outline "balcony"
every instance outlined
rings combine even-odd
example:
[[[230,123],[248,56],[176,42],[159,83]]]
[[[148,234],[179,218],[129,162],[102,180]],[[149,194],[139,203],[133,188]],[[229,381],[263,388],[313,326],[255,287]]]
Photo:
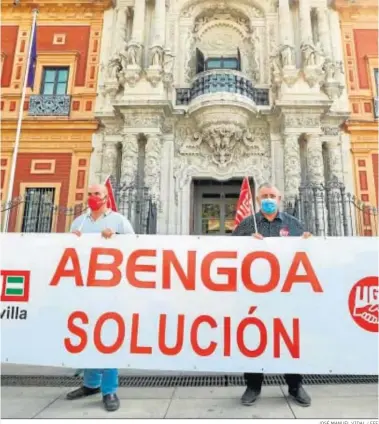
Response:
[[[29,102],[29,116],[69,116],[70,112],[71,96],[67,95],[31,95]]]
[[[377,97],[373,99],[374,107],[374,118],[377,119],[379,118],[379,97]]]
[[[255,88],[250,80],[244,76],[241,72],[229,70],[210,70],[197,75],[194,79],[191,85],[191,88],[180,88],[176,90],[176,105],[189,105],[193,100],[202,95],[216,93],[231,93],[238,94],[245,97],[253,102],[258,106],[269,106],[269,89],[263,89]]]
[[[189,105],[188,114],[194,118],[200,129],[207,127],[216,125],[220,122],[234,125],[236,129],[241,129],[246,127],[251,116],[259,113],[262,107],[269,108],[270,104],[269,97],[269,89],[258,88],[254,87],[252,81],[239,71],[222,69],[208,71],[202,72],[196,75],[191,84],[190,88],[176,90],[176,105]]]

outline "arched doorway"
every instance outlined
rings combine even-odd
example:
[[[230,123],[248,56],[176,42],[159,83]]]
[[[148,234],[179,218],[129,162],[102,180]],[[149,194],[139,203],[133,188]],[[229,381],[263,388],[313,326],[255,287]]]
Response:
[[[233,178],[226,181],[219,181],[212,179],[193,179],[191,185],[191,221],[190,226],[192,235],[219,235],[223,236],[230,235],[234,228],[234,223],[236,208],[242,183],[242,178]],[[254,200],[254,183],[251,177],[250,182],[253,198]]]

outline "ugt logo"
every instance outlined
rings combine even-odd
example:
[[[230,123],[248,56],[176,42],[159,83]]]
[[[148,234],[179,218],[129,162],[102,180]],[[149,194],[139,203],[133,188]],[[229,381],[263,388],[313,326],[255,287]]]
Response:
[[[379,332],[379,277],[366,277],[356,283],[351,290],[348,301],[349,309],[352,317],[356,324],[363,329],[370,332]]]
[[[1,270],[0,273],[2,279],[1,302],[29,302],[30,282],[30,271]]]

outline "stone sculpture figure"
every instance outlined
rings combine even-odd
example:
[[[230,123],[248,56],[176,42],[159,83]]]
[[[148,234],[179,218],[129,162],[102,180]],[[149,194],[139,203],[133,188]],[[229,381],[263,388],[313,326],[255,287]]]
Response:
[[[321,67],[323,65],[324,61],[324,56],[322,48],[320,43],[317,43],[316,47],[313,46],[309,44],[303,44],[301,47],[302,54],[303,56],[303,61],[304,67],[313,66]]]
[[[126,50],[126,66],[130,65],[135,66],[140,64],[141,54],[141,47],[139,44],[135,43],[131,43],[127,45]]]
[[[344,84],[343,66],[343,62],[341,61],[337,61],[335,64],[335,70],[334,77],[337,82]]]
[[[320,42],[319,41],[316,45],[314,54],[315,56],[315,60],[316,66],[317,66],[321,67],[324,63],[325,61],[325,57],[322,46]]]
[[[162,47],[158,46],[153,46],[151,50],[151,66],[157,67],[161,67],[162,66],[163,58],[163,51]]]
[[[283,67],[288,66],[290,66],[294,65],[294,54],[293,47],[288,45],[284,45],[281,49],[280,51],[280,55],[282,64]]]
[[[165,74],[171,74],[173,73],[174,61],[174,55],[172,54],[170,49],[166,49],[164,52],[163,66]]]
[[[326,60],[324,64],[323,69],[325,73],[325,77],[326,81],[330,81],[334,79],[335,75],[335,66],[334,64],[330,59]]]
[[[310,66],[316,66],[315,49],[312,45],[308,44],[303,44],[302,43],[301,48],[303,59],[303,63],[305,67]]]
[[[107,79],[112,80],[118,79],[118,75],[122,68],[121,62],[119,54],[116,53],[109,61],[106,68],[107,73]]]

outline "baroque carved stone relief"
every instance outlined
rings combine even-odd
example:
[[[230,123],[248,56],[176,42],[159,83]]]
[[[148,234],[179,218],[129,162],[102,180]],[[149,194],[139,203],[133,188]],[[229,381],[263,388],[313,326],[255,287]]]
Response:
[[[250,27],[250,23],[249,19],[240,16],[235,14],[231,8],[230,10],[226,10],[221,13],[216,10],[213,11],[213,13],[197,18],[194,25],[193,32],[196,33],[200,32],[206,24],[212,23],[217,25],[218,22],[233,22],[239,26],[245,33],[249,32]]]
[[[150,135],[147,142],[146,146],[145,167],[145,183],[147,187],[149,187],[151,194],[158,205],[160,201],[161,181],[161,164],[162,160],[161,156],[162,148],[162,140],[161,136],[157,135]]]
[[[322,149],[322,145],[319,136],[313,136],[308,139],[307,145],[307,169],[309,176],[309,182],[316,184],[320,184],[324,182],[324,169]]]
[[[337,141],[327,142],[328,152],[328,165],[330,173],[329,178],[330,179],[334,177],[341,181],[342,181],[343,169],[342,163],[341,144],[339,140]]]
[[[163,116],[157,115],[153,115],[149,116],[144,113],[139,112],[135,113],[131,113],[125,116],[125,126],[131,128],[160,128],[163,123]]]
[[[138,139],[136,134],[126,134],[122,142],[122,172],[121,183],[128,187],[134,185],[137,173],[138,159]]]
[[[207,156],[213,164],[220,168],[226,168],[246,155],[258,157],[268,157],[268,147],[269,135],[266,128],[254,128],[243,131],[232,124],[221,124],[212,126],[202,132],[195,132],[189,127],[179,128],[178,153],[185,156]]]
[[[232,7],[238,7],[238,5],[241,9],[244,5],[241,6],[238,2],[222,1],[217,1],[210,3],[212,9],[216,9],[222,11],[227,10]],[[182,8],[181,13],[181,17],[186,18],[192,17],[196,11],[194,10],[199,7],[199,4],[205,4],[204,0],[198,0],[198,1]],[[249,4],[249,6],[243,9],[248,13],[250,18],[263,18],[264,14],[263,10]],[[261,0],[260,3],[264,8],[270,12],[275,12],[277,9],[277,0]]]
[[[258,186],[266,181],[270,181],[271,177],[271,166],[268,158],[251,156],[242,156],[238,161],[231,163],[228,167],[222,168],[218,167],[209,161],[209,157],[199,155],[195,157],[183,156],[176,156],[174,164],[175,196],[176,205],[178,202],[178,193],[184,186],[189,184],[192,177],[210,177],[223,180],[238,176],[242,177],[247,175],[251,175]]]
[[[285,188],[285,197],[287,201],[292,201],[296,198],[301,181],[300,149],[297,135],[290,134],[286,134],[284,137],[284,166]]]
[[[320,124],[320,120],[319,116],[299,115],[285,115],[284,122],[285,127],[300,128],[308,128],[319,127]]]
[[[321,128],[324,135],[329,136],[338,136],[340,131],[338,126],[322,126]]]
[[[260,82],[261,70],[261,54],[263,45],[262,28],[254,27],[251,32],[246,48],[249,53],[247,54],[248,60],[248,68],[246,72],[251,78],[253,82],[258,83]]]

